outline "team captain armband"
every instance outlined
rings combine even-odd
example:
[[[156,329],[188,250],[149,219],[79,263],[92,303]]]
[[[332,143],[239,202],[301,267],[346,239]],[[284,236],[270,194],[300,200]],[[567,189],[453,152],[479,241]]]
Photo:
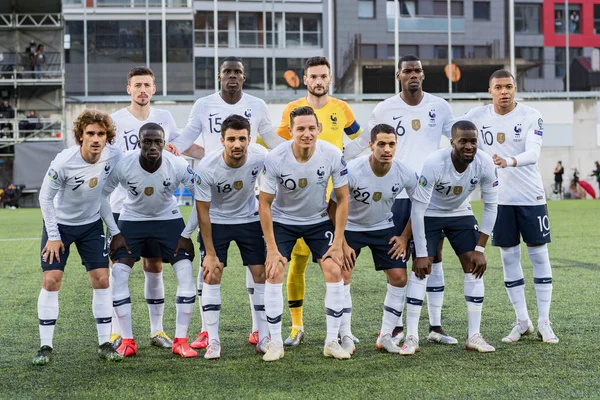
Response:
[[[362,129],[356,120],[353,122],[347,127],[344,128],[344,130],[345,134],[349,136],[352,135],[359,133],[359,131]]]

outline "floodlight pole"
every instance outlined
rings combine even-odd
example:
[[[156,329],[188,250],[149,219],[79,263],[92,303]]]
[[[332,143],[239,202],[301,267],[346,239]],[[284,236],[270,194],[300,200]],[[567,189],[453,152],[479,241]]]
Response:
[[[448,35],[448,89],[448,93],[452,95],[452,79],[453,75],[452,66],[452,51],[451,18],[451,0],[447,0],[447,13]]]
[[[509,47],[510,67],[510,71],[517,80],[517,73],[515,59],[515,30],[514,17],[515,19],[514,12],[514,0],[509,0]]]
[[[569,4],[568,0],[565,0],[565,54],[566,68],[565,83],[567,98],[569,98],[570,86],[570,59],[569,38],[569,30],[570,28],[569,23],[569,19],[568,10]]]
[[[218,58],[218,12],[217,8],[218,4],[218,0],[213,0],[213,25],[214,39],[213,37],[214,54],[213,58],[214,58],[214,87],[215,93],[219,91],[218,75],[219,71]]]
[[[397,68],[399,61],[399,15],[400,17],[399,8],[399,0],[394,0],[394,10],[395,8],[394,17],[394,69]],[[400,89],[400,85],[399,81],[395,77],[395,94],[399,93]]]

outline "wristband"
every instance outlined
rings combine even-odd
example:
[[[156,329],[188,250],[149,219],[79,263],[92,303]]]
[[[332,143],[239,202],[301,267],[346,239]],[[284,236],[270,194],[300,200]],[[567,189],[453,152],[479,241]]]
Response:
[[[484,247],[477,245],[474,250],[475,251],[479,252],[484,253],[485,249]]]

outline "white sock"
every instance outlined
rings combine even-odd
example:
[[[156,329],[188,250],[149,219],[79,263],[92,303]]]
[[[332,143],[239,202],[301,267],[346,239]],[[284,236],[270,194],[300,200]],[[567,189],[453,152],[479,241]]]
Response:
[[[444,284],[445,286],[442,262],[432,264],[432,271],[428,278],[426,290],[427,303],[429,320],[429,325],[432,327],[436,327],[441,326],[441,315],[444,298]]]
[[[464,294],[467,306],[468,322],[468,338],[470,338],[474,335],[480,333],[480,327],[482,310],[484,295],[484,285],[483,278],[476,279],[474,275],[470,273],[464,273]]]
[[[200,265],[198,274],[197,279],[197,290],[199,309],[200,313],[201,325],[201,330],[199,331],[203,332],[206,331],[202,309],[202,291],[204,280],[203,282],[202,270],[203,272],[202,265],[202,257],[200,260]]]
[[[53,347],[52,343],[55,326],[59,311],[58,295],[59,291],[47,291],[46,289],[42,288],[38,297],[38,305],[37,303],[39,325],[40,343],[41,341],[40,347],[45,346]]]
[[[283,304],[282,283],[277,284],[266,282],[264,295],[265,303],[265,310],[266,318],[271,339],[271,341],[283,343],[281,331],[283,308]]]
[[[257,318],[255,310],[253,297],[255,286],[254,279],[248,266],[245,267],[246,273],[246,287],[249,297],[252,321],[252,332],[258,330],[258,327],[256,318]]]
[[[418,340],[419,336],[418,332],[418,328],[421,310],[426,293],[427,277],[423,279],[419,279],[414,272],[411,272],[406,292],[406,318],[407,324],[406,337],[413,336]]]
[[[403,307],[404,307],[404,300],[406,291],[406,287],[395,287],[388,283],[386,295],[384,302],[382,324],[380,334],[381,337],[387,334],[392,334],[395,327],[398,326],[398,321],[401,320]]]
[[[259,335],[259,341],[265,337],[269,337],[269,328],[267,322],[265,311],[265,283],[261,284],[255,283],[254,288],[253,301]]]
[[[133,339],[131,313],[132,313],[130,293],[128,286],[128,282],[131,269],[129,266],[121,263],[114,263],[111,272],[113,279],[112,296],[114,313],[116,313],[119,325],[121,329],[121,334],[124,339]]]
[[[517,320],[521,321],[525,321],[529,320],[529,315],[527,309],[525,294],[525,282],[522,267],[520,262],[521,254],[520,244],[512,247],[500,249],[500,253],[503,267],[505,287],[510,301],[514,308]]]
[[[100,345],[109,341],[110,337],[112,316],[112,295],[110,287],[105,289],[93,289],[93,297],[92,304],[93,314],[96,320],[98,336],[98,341]]]
[[[158,333],[163,331],[164,298],[165,294],[163,278],[163,272],[155,273],[144,271],[145,279],[145,286],[144,293],[148,307],[149,313],[151,332],[151,336],[154,336]]]
[[[121,332],[120,327],[118,323],[118,317],[113,307],[111,307],[112,318],[111,327],[111,334],[114,334],[121,335]],[[111,300],[112,298],[112,289],[114,285],[113,277],[112,272],[112,267],[110,271],[109,269],[109,286],[111,290]]]
[[[327,334],[325,342],[326,343],[333,341],[337,341],[343,312],[344,296],[343,280],[333,283],[326,281],[325,305],[327,328]]]
[[[353,337],[351,331],[352,300],[350,289],[350,284],[343,286],[343,293],[344,297],[343,308],[343,313],[341,318],[339,331],[342,338],[345,336]]]
[[[204,281],[203,287],[202,306],[205,324],[207,329],[209,342],[213,340],[216,340],[220,342],[219,333],[219,325],[221,306],[221,295],[220,284],[208,284]]]
[[[196,289],[193,283],[193,267],[191,261],[186,259],[183,259],[172,265],[177,279],[178,285],[176,297],[176,325],[175,338],[187,338],[187,333],[196,297]]]
[[[533,265],[534,285],[537,300],[538,312],[538,325],[550,320],[549,319],[549,315],[552,296],[553,285],[552,284],[552,272],[549,259],[549,255],[547,246],[545,243],[544,245],[535,247],[528,247],[528,251],[529,257]]]

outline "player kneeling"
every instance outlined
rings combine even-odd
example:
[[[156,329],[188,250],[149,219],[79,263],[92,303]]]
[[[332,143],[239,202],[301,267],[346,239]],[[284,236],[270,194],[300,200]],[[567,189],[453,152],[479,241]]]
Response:
[[[411,355],[419,351],[418,324],[423,301],[426,292],[427,276],[431,271],[432,261],[442,234],[445,234],[459,259],[464,272],[464,293],[468,313],[468,333],[465,347],[469,350],[476,350],[480,352],[492,352],[496,350],[480,335],[480,325],[484,294],[483,275],[486,269],[487,262],[483,252],[489,236],[493,228],[497,212],[497,172],[491,157],[483,152],[477,152],[477,142],[478,131],[474,124],[468,121],[457,121],[452,128],[451,148],[438,150],[426,159],[413,200],[411,219],[416,255],[407,290],[407,337],[400,351],[400,355]],[[477,223],[468,200],[469,195],[479,184],[481,188],[484,209],[480,229]]]
[[[110,246],[110,254],[114,264],[112,269],[113,287],[113,306],[119,322],[123,339],[117,351],[126,357],[136,354],[137,346],[132,334],[131,301],[128,285],[129,275],[134,264],[140,258],[142,248],[151,243],[158,248],[163,259],[171,263],[175,272],[178,283],[176,299],[176,329],[171,351],[183,357],[194,357],[198,354],[187,345],[187,333],[196,295],[193,276],[192,260],[194,256],[194,248],[190,236],[197,227],[195,208],[186,227],[172,192],[182,183],[191,193],[194,189],[194,172],[184,159],[165,151],[164,131],[160,125],[153,123],[147,123],[140,128],[139,136],[140,150],[127,154],[117,166],[103,192],[106,197],[120,184],[128,191],[119,220],[119,228],[123,234],[112,238]]]
[[[196,170],[196,180],[195,199],[202,241],[201,246],[203,281],[202,294],[203,319],[207,329],[209,342],[204,358],[215,360],[220,358],[221,346],[219,335],[219,324],[221,305],[221,293],[220,286],[223,269],[227,264],[227,252],[231,242],[235,241],[240,251],[243,264],[248,266],[254,282],[253,303],[257,319],[259,340],[256,345],[256,351],[263,354],[267,351],[269,343],[269,334],[265,314],[264,298],[265,286],[265,246],[258,214],[258,204],[255,194],[256,181],[259,173],[262,169],[267,151],[260,145],[250,144],[250,122],[242,116],[233,114],[226,118],[221,125],[221,140],[224,150],[211,153],[200,162]]]
[[[380,124],[372,128],[369,146],[373,153],[360,157],[348,163],[348,187],[350,195],[349,202],[348,221],[346,226],[344,251],[346,256],[355,260],[363,247],[370,247],[376,271],[385,271],[388,282],[384,306],[382,325],[376,347],[391,353],[399,353],[400,349],[394,342],[392,335],[394,329],[399,323],[403,308],[407,278],[406,271],[406,261],[408,257],[408,239],[410,235],[410,223],[401,236],[394,236],[393,214],[391,210],[398,193],[405,189],[411,198],[417,184],[418,175],[395,157],[397,138],[394,127],[386,124]],[[355,353],[355,346],[351,333],[350,325],[351,313],[350,280],[352,269],[343,271],[345,293],[344,310],[340,331],[342,348],[351,354]],[[338,200],[332,192],[329,211],[333,221]]]

